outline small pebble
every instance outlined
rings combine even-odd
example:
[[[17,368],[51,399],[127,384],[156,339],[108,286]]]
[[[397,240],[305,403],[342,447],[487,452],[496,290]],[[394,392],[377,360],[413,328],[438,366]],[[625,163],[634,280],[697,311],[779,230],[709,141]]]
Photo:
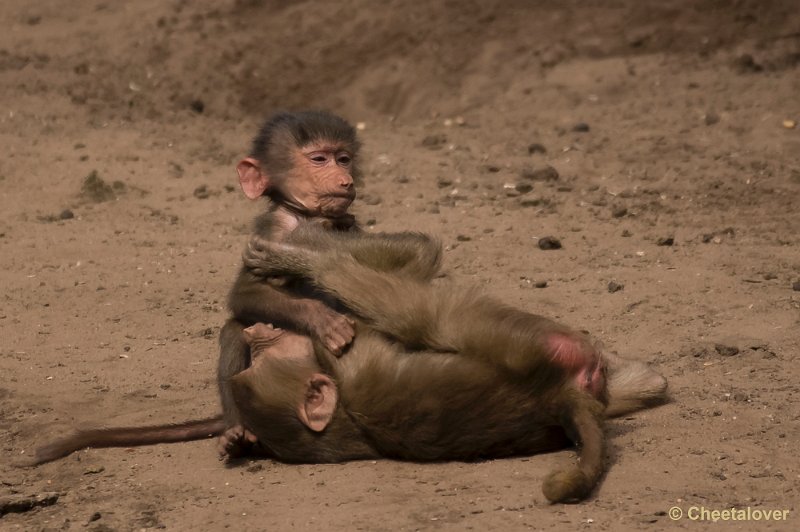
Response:
[[[436,134],[432,135],[429,135],[424,138],[421,143],[423,146],[433,150],[440,149],[447,141],[446,136],[441,134]]]
[[[202,100],[196,99],[191,101],[189,105],[190,109],[196,113],[201,114],[204,112],[205,106],[204,102]]]
[[[69,209],[65,209],[59,214],[59,218],[62,220],[73,219],[74,217],[74,213]]]
[[[561,249],[562,245],[559,239],[551,236],[547,236],[539,239],[538,242],[538,247],[543,250],[552,250]]]
[[[523,178],[535,181],[555,181],[559,179],[559,174],[557,170],[551,166],[548,165],[543,167],[535,169],[524,169],[521,174]]]
[[[548,282],[546,281],[538,281],[534,283],[534,287],[537,288],[545,288],[548,286]]]
[[[792,284],[792,288],[795,292],[796,291],[800,292],[800,280],[796,281]]]
[[[614,293],[620,291],[624,289],[624,285],[620,283],[618,283],[614,281],[610,281],[607,288],[609,293]]]
[[[253,463],[245,470],[250,473],[254,473],[259,472],[263,470],[263,465],[259,463]]]
[[[545,147],[541,144],[537,143],[533,143],[528,145],[527,150],[529,155],[532,155],[537,153],[542,154],[548,153]]]
[[[197,186],[193,192],[194,197],[201,199],[206,199],[210,197],[210,193],[206,185]]]
[[[579,122],[573,126],[572,130],[576,132],[588,132],[590,131],[590,127],[587,123]]]
[[[625,216],[628,212],[627,208],[619,206],[612,208],[612,216],[615,218],[621,218]]]
[[[718,114],[712,111],[708,111],[704,116],[704,120],[705,124],[709,126],[717,123],[721,120]]]
[[[738,391],[733,394],[733,398],[735,401],[742,402],[748,402],[750,399],[748,394],[742,391]]]
[[[672,237],[662,237],[664,238],[659,238],[655,243],[659,246],[672,246],[674,243],[674,238]]]
[[[714,347],[717,352],[722,356],[733,356],[737,355],[740,351],[738,347],[717,343]]]

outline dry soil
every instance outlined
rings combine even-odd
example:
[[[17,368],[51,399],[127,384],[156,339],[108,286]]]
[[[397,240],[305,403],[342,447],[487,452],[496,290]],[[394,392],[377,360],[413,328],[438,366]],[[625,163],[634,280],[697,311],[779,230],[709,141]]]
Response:
[[[800,8],[796,0],[395,1],[175,0],[106,1],[4,0],[0,8],[0,424],[0,530],[454,530],[799,529],[799,492],[800,336]],[[521,308],[548,315],[593,333],[611,351],[650,362],[670,380],[672,403],[610,423],[609,473],[591,499],[579,505],[548,505],[539,491],[544,473],[575,456],[573,451],[475,463],[414,464],[379,460],[336,465],[285,465],[268,461],[222,464],[211,441],[128,449],[88,450],[34,469],[15,469],[10,462],[42,442],[78,425],[162,423],[215,414],[218,408],[214,379],[217,331],[227,317],[225,302],[253,216],[264,207],[241,196],[232,170],[264,116],[278,109],[328,108],[361,125],[366,174],[354,212],[373,231],[415,229],[438,234],[446,245],[445,270],[456,283],[475,284]],[[749,510],[762,521],[693,521],[685,515],[696,508]],[[765,523],[755,511],[788,510],[787,521]],[[539,238],[558,237],[562,249],[541,250]],[[685,513],[677,522],[668,513],[674,505]]]

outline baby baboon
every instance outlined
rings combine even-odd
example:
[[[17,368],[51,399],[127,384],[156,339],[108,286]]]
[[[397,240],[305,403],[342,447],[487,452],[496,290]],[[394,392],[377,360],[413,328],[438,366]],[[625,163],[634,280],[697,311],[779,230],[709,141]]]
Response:
[[[281,245],[255,238],[245,254],[245,264],[254,275],[301,276],[342,303],[358,318],[356,337],[345,357],[337,358],[319,342],[305,342],[290,331],[265,327],[251,330],[250,341],[260,345],[252,366],[230,379],[233,395],[245,425],[268,453],[286,461],[333,462],[382,456],[414,460],[470,459],[541,452],[563,447],[570,440],[580,444],[580,464],[548,475],[542,488],[549,501],[579,501],[589,494],[602,474],[604,457],[603,418],[608,401],[605,362],[586,336],[548,319],[516,310],[471,290],[425,283],[430,273],[423,267],[395,268],[391,242],[383,241],[384,250],[376,255],[375,248],[347,247],[356,240],[300,229]],[[626,375],[640,366],[623,366],[625,389],[620,389],[630,408],[645,407],[655,396],[664,397],[665,381],[645,367],[646,379]],[[425,248],[416,249],[417,264],[438,264],[438,253],[425,260]]]
[[[355,128],[342,118],[324,111],[278,112],[264,123],[253,141],[250,154],[239,162],[236,168],[243,193],[250,199],[267,198],[266,211],[254,220],[254,235],[275,242],[281,242],[301,221],[314,220],[330,230],[340,232],[360,232],[355,220],[348,210],[356,195],[355,180],[359,178],[358,158],[359,144]],[[321,341],[333,352],[340,352],[352,339],[354,331],[352,321],[336,309],[335,302],[325,300],[301,283],[277,285],[254,277],[244,267],[239,273],[229,294],[228,303],[232,315],[221,331],[217,378],[227,433],[220,440],[221,453],[232,454],[240,447],[246,447],[252,438],[240,425],[238,413],[231,397],[229,378],[250,365],[250,353],[242,332],[245,327],[259,321],[270,321]]]

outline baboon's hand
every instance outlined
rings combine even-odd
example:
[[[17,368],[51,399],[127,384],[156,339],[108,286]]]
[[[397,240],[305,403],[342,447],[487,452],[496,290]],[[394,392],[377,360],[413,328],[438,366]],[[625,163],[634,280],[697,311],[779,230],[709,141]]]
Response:
[[[311,333],[330,351],[336,356],[340,356],[345,348],[352,342],[355,335],[354,321],[350,318],[333,310],[320,302],[316,309],[309,317],[309,328]]]

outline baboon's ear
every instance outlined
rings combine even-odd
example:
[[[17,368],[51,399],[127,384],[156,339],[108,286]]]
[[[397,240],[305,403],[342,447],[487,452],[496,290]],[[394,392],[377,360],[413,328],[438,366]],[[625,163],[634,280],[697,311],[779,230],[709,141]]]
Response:
[[[255,394],[253,387],[253,380],[255,376],[253,375],[252,366],[231,377],[229,380],[231,388],[235,401],[241,405],[244,404],[252,404]]]
[[[240,161],[236,167],[239,178],[240,187],[247,198],[252,199],[256,199],[264,194],[264,192],[268,189],[270,182],[268,175],[263,171],[258,160],[252,157],[248,157]]]
[[[316,432],[321,432],[327,427],[333,416],[338,400],[338,392],[336,384],[326,375],[319,373],[314,373],[308,380],[305,395],[302,402],[298,406],[298,415],[301,421],[310,429]]]

